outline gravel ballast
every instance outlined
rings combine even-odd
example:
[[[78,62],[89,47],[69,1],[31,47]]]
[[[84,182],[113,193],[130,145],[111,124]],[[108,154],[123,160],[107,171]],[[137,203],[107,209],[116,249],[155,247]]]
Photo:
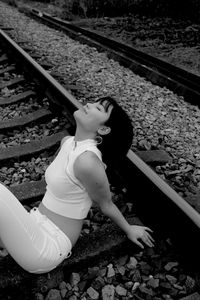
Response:
[[[66,121],[65,119],[60,117],[56,117],[56,118],[51,119],[51,121],[33,126],[27,126],[23,129],[22,130],[16,129],[0,135],[1,142],[0,143],[0,148],[4,149],[8,147],[12,147],[14,146],[26,144],[34,140],[40,140],[44,138],[45,137],[50,136],[58,132],[63,130],[66,126]]]
[[[102,96],[109,95],[114,96],[126,111],[133,121],[134,135],[132,146],[132,150],[159,149],[163,149],[169,153],[172,157],[172,162],[162,167],[158,166],[156,170],[158,174],[170,184],[179,193],[186,199],[191,198],[190,193],[192,194],[193,200],[191,204],[198,210],[198,199],[200,164],[200,141],[199,137],[200,119],[199,107],[186,103],[182,97],[178,96],[166,88],[161,88],[142,78],[113,60],[108,58],[106,53],[100,53],[96,49],[80,43],[71,39],[63,33],[36,22],[16,10],[13,15],[13,8],[1,3],[0,21],[4,26],[13,27],[12,36],[17,40],[26,40],[33,50],[38,53],[54,66],[49,72],[53,74],[59,74],[63,84],[67,86],[72,85],[78,88],[72,92],[81,103],[87,100],[92,101]],[[185,188],[184,183],[187,178],[188,186],[193,186],[189,190]]]
[[[99,53],[95,49],[72,40],[60,32],[49,28],[30,19],[4,3],[0,3],[0,24],[14,28],[12,34],[16,40],[21,39],[26,40],[36,51],[44,56],[54,66],[51,71],[58,73],[63,77],[63,81],[79,87],[74,93],[78,101],[93,100],[101,96],[112,95],[117,99],[132,119],[134,128],[133,150],[154,149],[165,149],[172,157],[172,163],[164,166],[158,166],[157,170],[163,178],[167,180],[169,175],[170,179],[177,176],[177,170],[181,185],[186,177],[194,183],[194,188],[198,188],[198,169],[200,173],[199,139],[198,138],[200,113],[198,108],[186,103],[179,97],[167,89],[156,86],[121,66],[117,62],[108,59],[105,53]],[[198,286],[193,277],[183,271],[175,257],[170,255],[171,247],[170,240],[153,250],[149,249],[135,256],[127,256],[120,259],[105,263],[101,266],[79,272],[74,272],[54,289],[35,295],[35,299],[68,299],[72,300],[81,299],[114,299],[152,299],[156,300],[163,299],[183,299],[186,295],[198,293]],[[46,166],[46,159],[41,158],[37,163]],[[87,219],[84,225],[86,235],[89,225]],[[27,165],[22,166],[15,166],[23,172]],[[30,166],[36,168],[36,160]]]

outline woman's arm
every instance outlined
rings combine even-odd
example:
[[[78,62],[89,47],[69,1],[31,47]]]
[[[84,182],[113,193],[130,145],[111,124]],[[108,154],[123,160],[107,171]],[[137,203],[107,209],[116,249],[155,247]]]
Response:
[[[112,202],[110,189],[108,180],[102,163],[97,156],[92,152],[88,151],[85,152],[76,159],[74,166],[74,171],[75,175],[85,187],[88,193],[92,200],[98,204],[103,214],[109,217],[113,221],[127,234],[128,238],[137,244],[143,249],[143,245],[137,240],[140,239],[149,246],[153,246],[153,240],[147,230],[151,231],[149,228],[141,226],[131,225],[129,224],[115,204]]]

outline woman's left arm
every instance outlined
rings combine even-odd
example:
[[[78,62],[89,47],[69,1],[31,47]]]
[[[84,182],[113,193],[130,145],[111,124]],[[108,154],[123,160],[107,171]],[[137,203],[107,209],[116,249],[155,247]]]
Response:
[[[129,224],[115,204],[112,202],[110,189],[108,179],[101,161],[99,159],[94,153],[89,151],[85,152],[77,158],[74,164],[74,171],[75,175],[85,187],[89,195],[93,201],[97,203],[101,210],[103,214],[109,217],[114,222],[126,233],[128,238],[142,248],[144,248],[142,244],[139,240],[143,241],[147,245],[151,247],[153,246],[153,239],[148,231],[152,231],[148,227],[133,225]]]

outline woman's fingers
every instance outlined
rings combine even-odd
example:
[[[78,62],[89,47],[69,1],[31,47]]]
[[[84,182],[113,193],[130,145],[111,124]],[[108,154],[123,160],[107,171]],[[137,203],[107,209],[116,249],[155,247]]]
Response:
[[[146,232],[146,234],[141,238],[143,242],[147,244],[148,246],[153,247],[154,245],[154,240],[151,236],[151,235]]]
[[[149,246],[149,247],[153,247],[154,246],[152,242],[149,240],[145,240],[145,242],[144,240],[145,244]]]
[[[143,227],[144,229],[148,231],[153,232],[149,227]]]
[[[145,231],[146,234],[151,241],[151,242],[155,242],[155,240],[153,238],[147,231],[153,232],[150,228],[146,227],[144,227]]]
[[[149,239],[153,242],[155,242],[155,241],[152,236],[148,233],[147,234]]]
[[[144,249],[144,245],[143,247],[142,243],[140,243],[137,239],[135,242],[140,248]]]

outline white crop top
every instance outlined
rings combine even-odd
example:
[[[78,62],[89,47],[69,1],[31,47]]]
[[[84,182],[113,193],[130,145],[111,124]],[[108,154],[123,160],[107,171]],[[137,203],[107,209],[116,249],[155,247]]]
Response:
[[[78,179],[74,176],[73,166],[76,159],[79,155],[86,151],[91,151],[95,153],[99,158],[102,161],[101,153],[96,146],[95,140],[89,139],[81,141],[74,141],[74,137],[69,137],[63,144],[58,154],[54,160],[46,170],[45,175],[45,179],[47,184],[46,188],[46,192],[42,201],[43,204],[50,210],[60,215],[72,218],[78,219],[82,219],[86,217],[91,207],[92,202],[87,192],[84,187]]]

